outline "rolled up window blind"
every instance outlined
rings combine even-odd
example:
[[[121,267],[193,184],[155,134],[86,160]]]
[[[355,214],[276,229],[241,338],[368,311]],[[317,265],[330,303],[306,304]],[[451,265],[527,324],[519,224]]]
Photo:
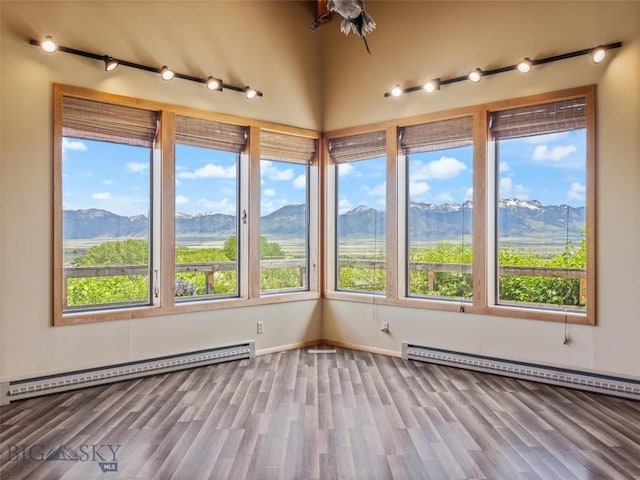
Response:
[[[451,119],[404,127],[400,129],[399,141],[402,153],[406,154],[426,152],[460,147],[472,145],[473,141],[473,121],[472,117],[463,117],[459,118]]]
[[[386,155],[386,131],[379,131],[342,137],[333,138],[329,140],[328,145],[329,153],[334,162],[339,163],[380,157]]]
[[[261,159],[277,161],[285,161],[294,163],[311,164],[316,157],[317,143],[316,139],[297,136],[293,135],[261,130],[260,135],[260,151]]]
[[[490,130],[495,140],[500,140],[553,133],[577,129],[586,128],[586,98],[560,101],[526,107],[516,108],[492,113],[490,119]]]
[[[239,153],[245,150],[247,139],[247,127],[210,120],[181,116],[176,116],[176,143]]]
[[[62,133],[64,137],[69,137],[146,147],[151,147],[155,140],[158,128],[158,113],[154,111],[74,97],[64,96],[62,106]]]

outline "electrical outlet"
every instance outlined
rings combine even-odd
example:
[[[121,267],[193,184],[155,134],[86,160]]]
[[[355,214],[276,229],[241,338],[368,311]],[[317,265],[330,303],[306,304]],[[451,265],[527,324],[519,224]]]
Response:
[[[389,330],[389,323],[387,322],[382,322],[380,330],[382,332],[388,332]]]
[[[262,321],[258,321],[260,322],[257,322],[257,333],[260,334],[264,333],[264,325]]]

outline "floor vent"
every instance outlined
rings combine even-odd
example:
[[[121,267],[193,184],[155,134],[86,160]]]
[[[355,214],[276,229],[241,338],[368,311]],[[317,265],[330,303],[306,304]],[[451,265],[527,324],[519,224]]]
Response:
[[[640,400],[640,380],[629,379],[532,364],[458,352],[410,344],[405,342],[402,346],[402,357],[406,360],[414,360],[467,369],[556,385],[633,399]]]
[[[220,347],[174,355],[115,365],[29,379],[10,382],[0,385],[1,398],[0,404],[31,397],[125,380],[218,363],[255,357],[255,341],[250,341],[245,343]]]

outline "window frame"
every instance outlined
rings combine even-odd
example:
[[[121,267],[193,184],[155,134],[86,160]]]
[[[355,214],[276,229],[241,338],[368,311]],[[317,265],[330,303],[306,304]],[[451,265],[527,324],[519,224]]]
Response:
[[[320,136],[316,131],[142,99],[106,93],[85,88],[59,84],[53,84],[53,215],[52,322],[54,326],[59,326],[149,317],[237,307],[316,299],[320,298],[319,239],[320,225],[319,152],[309,165],[308,189],[309,201],[309,276],[308,289],[278,292],[260,295],[260,266],[254,262],[260,255],[260,133],[263,129],[316,140],[319,146]],[[158,112],[160,126],[153,154],[151,210],[155,212],[150,237],[154,268],[158,271],[157,278],[152,278],[152,290],[158,289],[157,299],[153,294],[151,304],[139,306],[130,305],[105,308],[95,307],[74,311],[65,311],[63,303],[65,288],[63,274],[63,254],[62,119],[62,97],[70,97],[138,108]],[[240,256],[239,274],[240,278],[238,297],[206,298],[189,302],[176,302],[174,295],[175,273],[175,120],[176,115],[210,120],[247,127],[249,136],[245,152],[240,154],[239,211],[247,210],[248,224],[240,223],[240,251],[247,252]]]
[[[325,224],[325,261],[324,296],[329,299],[393,305],[442,311],[487,315],[517,319],[526,319],[589,325],[596,325],[596,170],[596,85],[589,85],[569,89],[498,101],[386,122],[326,132],[323,137],[323,173],[325,181],[323,186],[326,209],[323,217]],[[489,130],[489,117],[492,112],[547,103],[584,97],[586,101],[586,230],[587,252],[586,276],[587,286],[587,303],[585,311],[578,312],[498,304],[492,296],[497,275],[494,247],[495,216],[491,198],[495,192],[493,147]],[[421,298],[408,295],[407,277],[407,191],[406,176],[407,160],[398,147],[398,132],[403,127],[451,119],[466,116],[473,117],[473,279],[473,296],[470,303],[432,298]],[[335,198],[336,189],[335,164],[328,153],[328,140],[332,138],[387,129],[387,292],[384,296],[338,290],[335,283],[336,231],[335,213],[337,209]]]

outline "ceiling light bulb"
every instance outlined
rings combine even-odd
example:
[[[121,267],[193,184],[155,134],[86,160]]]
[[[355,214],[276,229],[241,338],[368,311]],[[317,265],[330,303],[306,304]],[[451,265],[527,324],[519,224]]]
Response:
[[[479,82],[483,74],[482,70],[478,68],[469,73],[468,78],[473,82]]]
[[[592,55],[592,59],[594,63],[599,63],[603,61],[606,55],[606,51],[603,47],[598,47],[593,51]]]
[[[397,97],[401,96],[403,92],[402,88],[398,85],[395,85],[391,90],[391,95],[395,97]]]
[[[58,48],[57,44],[54,41],[51,36],[47,36],[41,43],[41,48],[46,52],[50,53],[55,52]]]
[[[439,78],[437,79],[433,79],[425,83],[423,87],[426,92],[430,93],[435,91],[440,90],[440,80]]]
[[[525,73],[531,72],[530,71],[532,67],[532,64],[531,60],[527,57],[522,60],[517,66],[517,68],[520,72]]]
[[[161,76],[163,80],[171,80],[174,76],[175,75],[173,71],[166,66],[163,66],[161,70]]]
[[[248,99],[252,99],[257,96],[257,91],[254,89],[248,86],[246,86],[244,92],[245,90],[245,97]]]
[[[211,76],[210,75],[207,79],[207,88],[211,90],[215,90],[222,91],[222,81]]]
[[[105,67],[105,71],[111,71],[118,67],[118,62],[111,57],[110,56],[106,56],[104,57]]]

